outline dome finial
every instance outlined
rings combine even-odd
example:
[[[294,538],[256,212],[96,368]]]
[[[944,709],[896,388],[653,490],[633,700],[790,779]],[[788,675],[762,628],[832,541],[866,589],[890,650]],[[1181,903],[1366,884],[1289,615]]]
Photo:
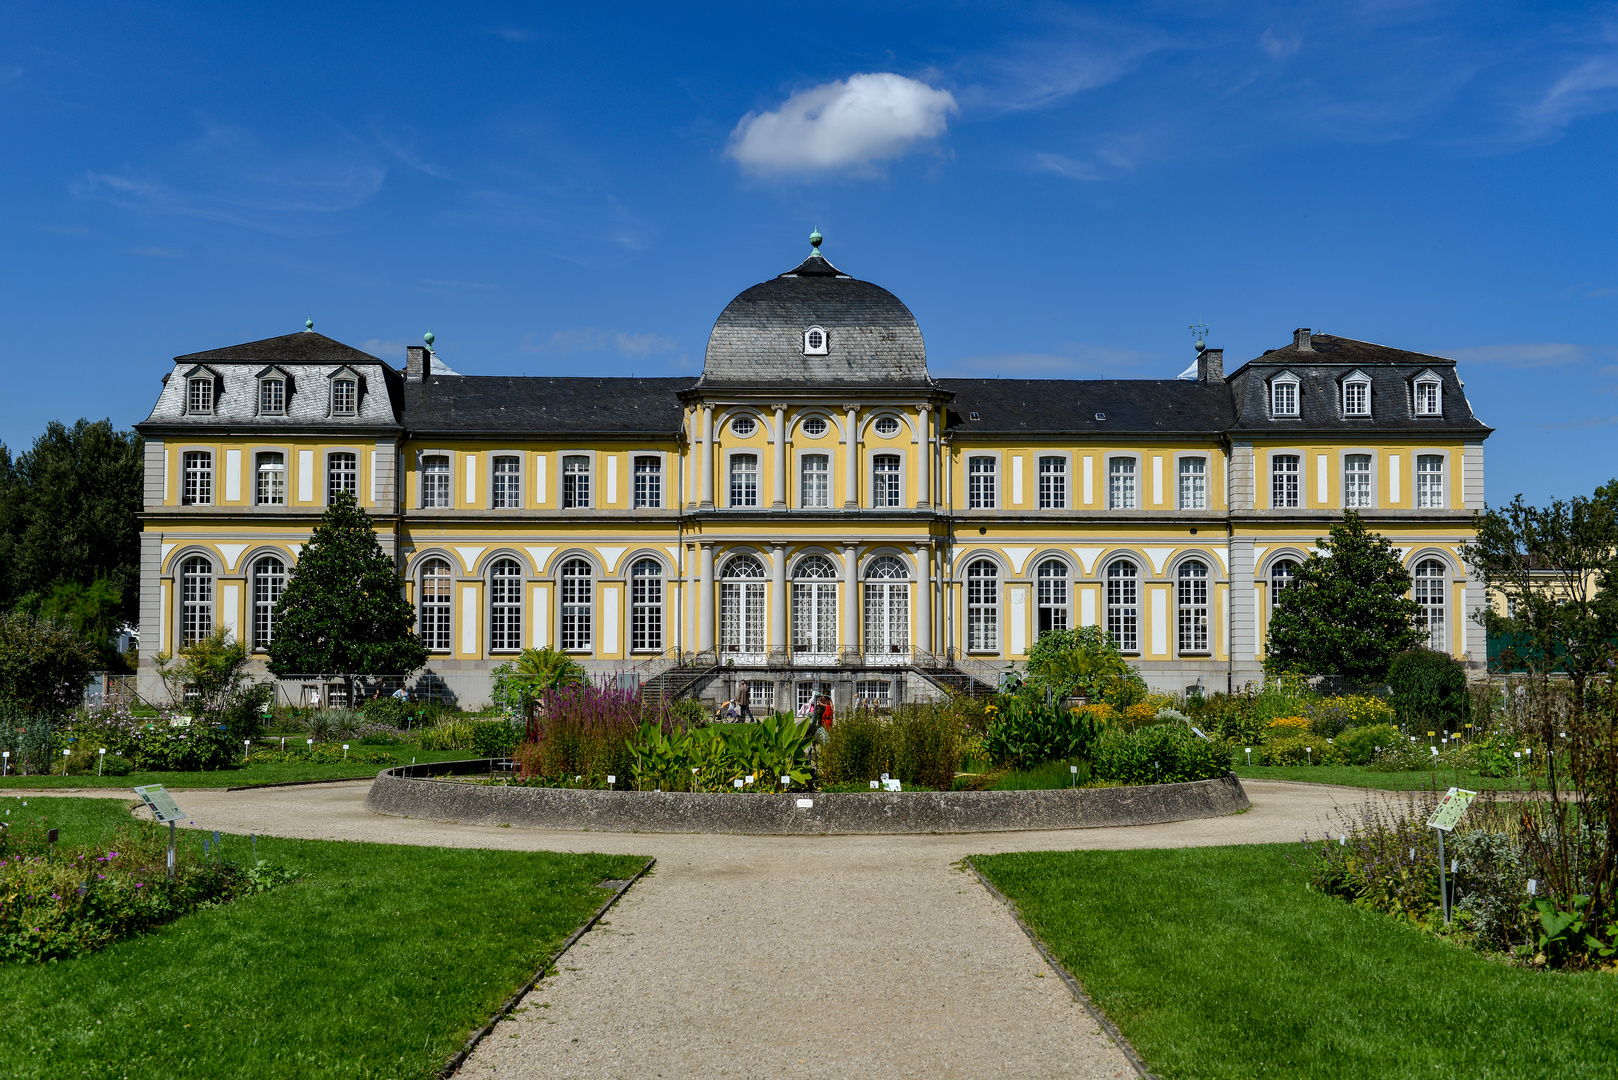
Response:
[[[306,319],[305,326],[306,331],[312,331],[314,324],[312,318],[308,318],[310,319]]]
[[[432,331],[430,329],[423,335],[423,339],[429,350],[429,351],[433,351],[433,345],[436,339]]]
[[[817,227],[810,235],[810,240],[812,247],[811,258],[820,254],[819,249],[823,241],[823,238]]]

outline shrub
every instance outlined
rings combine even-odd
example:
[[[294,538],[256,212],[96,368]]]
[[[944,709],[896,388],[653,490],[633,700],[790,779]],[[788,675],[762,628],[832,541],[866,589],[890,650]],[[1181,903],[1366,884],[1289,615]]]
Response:
[[[539,700],[539,714],[528,721],[525,739],[515,754],[524,779],[571,781],[574,776],[582,776],[592,784],[604,783],[605,775],[629,776],[632,763],[629,740],[637,734],[643,719],[653,719],[664,732],[673,727],[660,701],[643,706],[638,693],[585,685],[577,685],[545,692]]]
[[[709,719],[708,713],[699,699],[687,697],[679,699],[672,703],[668,710],[672,722],[687,730],[705,725]]]
[[[1431,724],[1434,729],[1458,729],[1465,721],[1467,710],[1467,683],[1464,665],[1448,655],[1428,649],[1417,649],[1402,654],[1395,659],[1388,672],[1388,682],[1393,691],[1391,703],[1401,723],[1415,727]]]
[[[632,774],[636,787],[733,793],[739,779],[743,790],[776,792],[805,787],[810,779],[807,758],[812,741],[810,720],[799,721],[784,713],[774,713],[755,724],[706,726],[701,728],[662,730],[654,720],[646,719],[632,741]],[[790,777],[789,785],[779,783],[782,776]]]
[[[352,747],[346,754],[340,744],[324,743],[309,747],[305,745],[289,746],[286,750],[272,749],[255,749],[247,758],[247,766],[294,763],[305,764],[361,764],[387,766],[398,764],[395,754],[385,751]]]
[[[1394,719],[1394,712],[1387,702],[1380,698],[1368,695],[1345,695],[1322,698],[1312,703],[1306,711],[1310,729],[1314,734],[1326,737],[1334,737],[1349,728],[1391,724]]]
[[[939,703],[906,703],[885,718],[863,710],[837,719],[816,751],[817,772],[822,785],[869,781],[886,773],[902,782],[940,790],[949,790],[960,764],[965,726],[977,710],[966,711],[956,702]]]
[[[52,716],[66,713],[79,703],[96,655],[95,649],[78,638],[69,622],[39,617],[20,611],[0,614],[0,703],[31,715]]]
[[[1309,730],[1310,724],[1309,720],[1306,716],[1298,715],[1291,715],[1274,718],[1266,726],[1265,732],[1267,736],[1272,738],[1299,735]]]
[[[1126,785],[1185,782],[1222,776],[1230,772],[1230,760],[1225,749],[1199,737],[1180,725],[1152,725],[1128,731],[1111,730],[1100,740],[1092,766],[1093,775],[1099,780]]]
[[[1364,766],[1370,763],[1380,748],[1388,747],[1400,741],[1408,744],[1408,740],[1388,723],[1359,727],[1350,727],[1335,737],[1334,745],[1344,764]]]
[[[1250,707],[1252,695],[1247,693],[1230,694],[1218,693],[1189,701],[1187,706],[1194,721],[1211,733],[1244,745],[1254,745],[1261,740],[1267,721],[1255,715]]]
[[[1334,745],[1321,738],[1306,733],[1280,735],[1255,748],[1256,763],[1268,766],[1289,766],[1341,764],[1342,760]]]
[[[413,734],[416,745],[423,751],[473,750],[475,736],[474,721],[444,721],[431,727],[418,728]]]
[[[409,702],[390,696],[386,696],[366,701],[360,709],[367,723],[397,728],[404,727],[413,713]]]
[[[523,730],[522,726],[505,719],[472,721],[472,749],[480,757],[506,757],[511,755],[517,747]]]
[[[101,764],[104,775],[115,776],[126,776],[134,771],[134,763],[127,758],[118,754],[109,754]]]
[[[1042,697],[1048,688],[1056,699],[1082,694],[1094,700],[1113,689],[1115,680],[1128,680],[1133,670],[1112,638],[1096,625],[1079,628],[1045,631],[1029,651],[1026,668],[1029,687]]]
[[[1389,744],[1384,745],[1380,752],[1375,753],[1369,764],[1373,770],[1383,772],[1412,771],[1432,768],[1432,755],[1427,744],[1412,742],[1409,738],[1402,736]]]
[[[1070,710],[1058,705],[1049,705],[1020,696],[1002,696],[997,712],[984,734],[984,744],[994,765],[1015,764],[1030,766],[1053,760],[1090,756],[1101,729],[1093,714],[1085,710]],[[1149,705],[1139,703],[1125,708],[1126,719],[1138,710],[1151,710]]]
[[[1456,915],[1469,923],[1480,944],[1498,950],[1507,950],[1525,939],[1522,900],[1526,892],[1527,863],[1518,845],[1506,834],[1476,829],[1456,837],[1450,849],[1458,863]]]

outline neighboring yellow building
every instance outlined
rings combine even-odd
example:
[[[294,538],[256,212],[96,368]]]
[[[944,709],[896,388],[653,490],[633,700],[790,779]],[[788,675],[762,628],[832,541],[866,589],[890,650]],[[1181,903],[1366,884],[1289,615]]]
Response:
[[[757,705],[793,707],[817,690],[890,702],[993,679],[1046,629],[1098,624],[1108,629],[1155,687],[1225,689],[1259,678],[1271,595],[1348,506],[1401,547],[1433,646],[1479,664],[1483,630],[1465,616],[1484,601],[1457,553],[1483,500],[1483,424],[1473,417],[1451,360],[1306,331],[1225,376],[1221,349],[1200,352],[1194,380],[932,379],[916,320],[893,294],[839,272],[817,252],[809,260],[735,298],[715,323],[701,379],[463,376],[446,369],[428,347],[410,347],[404,370],[311,331],[180,357],[142,431],[148,449],[141,616],[148,656],[224,625],[261,650],[274,632],[274,603],[331,491],[355,492],[398,565],[431,661],[410,683],[475,705],[487,700],[489,670],[528,645],[565,648],[598,674],[625,673],[664,692],[726,697],[746,677]],[[150,659],[141,661],[146,688],[156,690]],[[293,698],[320,680],[290,680]]]

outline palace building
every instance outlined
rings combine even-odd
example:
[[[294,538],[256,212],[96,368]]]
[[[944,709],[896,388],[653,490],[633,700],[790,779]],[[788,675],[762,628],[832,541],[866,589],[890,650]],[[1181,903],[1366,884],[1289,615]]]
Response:
[[[839,271],[816,250],[796,268],[743,291],[717,317],[700,378],[470,376],[451,372],[427,346],[409,348],[403,370],[312,330],[178,357],[147,420],[141,612],[143,693],[161,693],[150,657],[225,627],[262,653],[276,631],[276,601],[330,495],[354,492],[393,558],[431,658],[408,685],[476,706],[488,700],[490,670],[530,645],[566,649],[596,673],[719,700],[747,678],[756,704],[790,709],[816,691],[886,703],[990,684],[1047,629],[1102,625],[1157,688],[1222,690],[1260,679],[1270,600],[1345,507],[1357,510],[1401,549],[1431,646],[1480,666],[1484,631],[1469,617],[1485,599],[1457,553],[1484,498],[1483,443],[1492,430],[1473,416],[1452,360],[1305,330],[1227,374],[1221,349],[1200,350],[1192,379],[934,379],[915,317],[892,293]],[[289,695],[334,691],[315,674],[285,685]]]

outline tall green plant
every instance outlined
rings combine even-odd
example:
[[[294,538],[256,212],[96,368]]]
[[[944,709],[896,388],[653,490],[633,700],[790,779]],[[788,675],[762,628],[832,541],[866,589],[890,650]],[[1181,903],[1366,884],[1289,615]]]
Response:
[[[95,658],[94,650],[64,622],[20,612],[0,613],[0,705],[8,705],[24,713],[59,717],[79,704]]]
[[[525,716],[531,706],[547,692],[586,683],[587,673],[583,666],[567,654],[552,648],[525,648],[516,660],[499,665],[492,672],[492,701],[506,711]]]
[[[1116,680],[1126,680],[1134,671],[1112,638],[1097,625],[1078,628],[1044,631],[1029,652],[1026,667],[1028,688],[1042,695],[1048,689],[1055,698],[1082,694],[1098,701]]]

